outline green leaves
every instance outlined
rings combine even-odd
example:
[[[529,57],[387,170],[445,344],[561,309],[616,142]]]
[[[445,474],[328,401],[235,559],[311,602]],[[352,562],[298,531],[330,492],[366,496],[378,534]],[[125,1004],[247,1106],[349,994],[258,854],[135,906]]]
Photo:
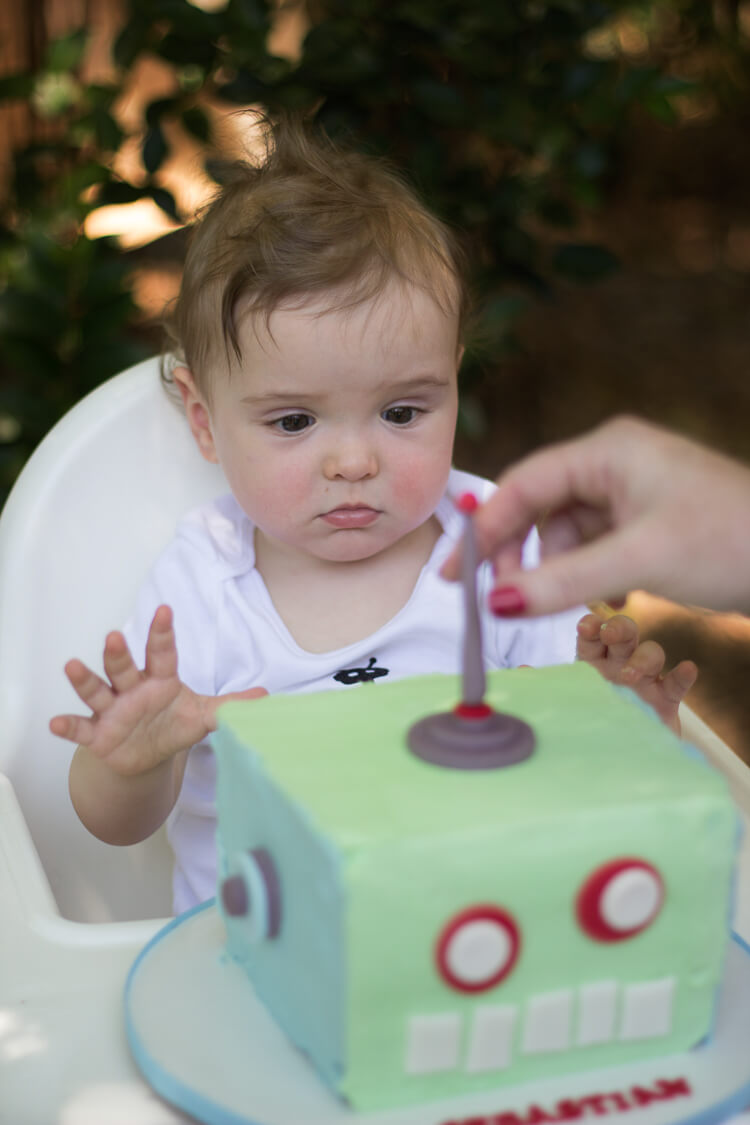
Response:
[[[79,28],[66,35],[51,41],[45,58],[45,70],[61,73],[69,73],[78,69],[82,62],[87,45],[88,34],[85,28]]]

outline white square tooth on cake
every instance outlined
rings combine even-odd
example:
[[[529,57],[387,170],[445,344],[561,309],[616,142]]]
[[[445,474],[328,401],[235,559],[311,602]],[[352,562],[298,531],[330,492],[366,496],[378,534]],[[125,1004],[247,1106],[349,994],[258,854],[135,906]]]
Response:
[[[518,1012],[517,1006],[485,1005],[478,1007],[475,1011],[472,1023],[465,1067],[467,1072],[474,1073],[491,1070],[507,1069],[512,1060],[512,1048],[513,1034]]]
[[[415,1016],[409,1019],[407,1025],[407,1043],[405,1069],[407,1074],[422,1074],[456,1069],[458,1065],[461,1027],[460,1015],[451,1013]]]
[[[580,1046],[611,1042],[615,1037],[615,1027],[617,1011],[617,1000],[618,986],[616,981],[600,981],[583,986],[579,993],[578,1023],[577,1027],[576,1044]]]
[[[530,1053],[563,1050],[570,1046],[570,1036],[573,990],[567,989],[531,996],[526,1008],[526,1016],[523,1030],[522,1049],[524,1053]]]
[[[631,985],[625,988],[620,1039],[627,1040],[662,1037],[670,1034],[672,1027],[672,1011],[676,980],[675,976]]]

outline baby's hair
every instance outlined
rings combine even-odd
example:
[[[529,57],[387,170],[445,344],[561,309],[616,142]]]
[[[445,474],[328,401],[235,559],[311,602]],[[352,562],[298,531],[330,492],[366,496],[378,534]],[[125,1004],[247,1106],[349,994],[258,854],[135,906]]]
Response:
[[[322,132],[289,117],[274,124],[263,118],[266,145],[262,161],[231,164],[219,192],[195,221],[180,290],[167,327],[171,353],[187,364],[203,393],[210,392],[209,368],[219,361],[228,366],[241,358],[237,314],[264,317],[267,329],[272,312],[281,305],[300,307],[324,291],[333,294],[329,311],[349,309],[378,296],[394,278],[426,290],[444,312],[457,316],[457,349],[461,341],[468,303],[463,254],[452,232],[425,207],[415,193],[386,161],[336,145]]]

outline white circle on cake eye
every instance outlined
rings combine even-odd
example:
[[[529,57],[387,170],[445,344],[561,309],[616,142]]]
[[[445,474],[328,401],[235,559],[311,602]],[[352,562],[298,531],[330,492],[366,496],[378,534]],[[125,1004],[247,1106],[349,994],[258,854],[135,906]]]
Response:
[[[622,871],[612,877],[602,893],[600,909],[602,918],[612,929],[622,932],[633,930],[643,926],[655,915],[661,903],[662,889],[660,881],[654,872],[641,868],[633,867]]]
[[[506,927],[496,920],[477,919],[463,923],[451,937],[445,955],[446,965],[455,978],[466,984],[477,984],[498,974],[511,958],[514,946]]]

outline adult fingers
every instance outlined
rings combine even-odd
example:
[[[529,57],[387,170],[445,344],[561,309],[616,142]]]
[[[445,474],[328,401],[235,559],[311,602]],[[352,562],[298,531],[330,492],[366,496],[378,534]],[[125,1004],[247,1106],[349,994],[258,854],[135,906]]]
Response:
[[[603,445],[599,432],[595,431],[585,439],[548,446],[512,466],[498,478],[497,489],[473,516],[479,559],[492,558],[499,573],[510,568],[508,560],[520,554],[522,545],[532,528],[541,522],[540,531],[543,545],[551,555],[599,534],[609,526],[610,485],[598,466],[603,454]],[[441,575],[452,581],[460,575],[460,548],[456,548],[441,567]]]
[[[641,585],[646,576],[645,566],[640,559],[637,528],[634,533],[612,532],[566,553],[542,560],[539,566],[531,570],[506,573],[499,577],[496,589],[506,596],[491,598],[491,608],[500,616],[538,615],[556,613],[579,604],[610,600],[618,594]],[[503,604],[511,608],[503,614]]]
[[[554,513],[544,518],[539,525],[539,529],[542,556],[547,557],[566,552],[578,546],[584,539],[577,524],[568,513]]]
[[[493,572],[498,578],[507,572],[514,572],[521,568],[523,550],[526,534],[519,538],[512,538],[502,544],[492,555],[491,560]],[[460,540],[441,566],[439,573],[445,580],[452,581],[460,578],[462,569],[462,543]]]
[[[519,569],[522,564],[522,555],[523,541],[519,541],[507,544],[498,552],[492,557],[492,569],[496,579],[500,578],[506,573],[513,572]]]
[[[575,521],[584,520],[587,525],[602,524],[611,505],[611,480],[601,469],[601,462],[607,455],[607,440],[602,438],[602,431],[594,431],[584,439],[552,445],[527,457],[500,476],[497,490],[478,511],[474,519],[480,558],[492,556],[508,541],[524,537],[535,523],[550,513],[576,512]]]
[[[539,524],[539,531],[543,556],[547,557],[569,551],[583,543],[596,538],[611,528],[610,516],[608,510],[581,504],[573,504],[563,511],[552,512],[542,518]]]
[[[509,470],[498,479],[498,489],[477,511],[473,517],[479,559],[492,558],[497,561],[520,552],[520,546],[541,516],[552,507],[557,489],[550,498],[544,487],[536,487],[537,476],[544,477],[546,465],[548,474],[554,461],[556,446],[531,456]],[[460,547],[456,547],[441,568],[442,576],[450,580],[458,579],[460,572]],[[560,505],[568,498],[566,489],[559,493]]]

